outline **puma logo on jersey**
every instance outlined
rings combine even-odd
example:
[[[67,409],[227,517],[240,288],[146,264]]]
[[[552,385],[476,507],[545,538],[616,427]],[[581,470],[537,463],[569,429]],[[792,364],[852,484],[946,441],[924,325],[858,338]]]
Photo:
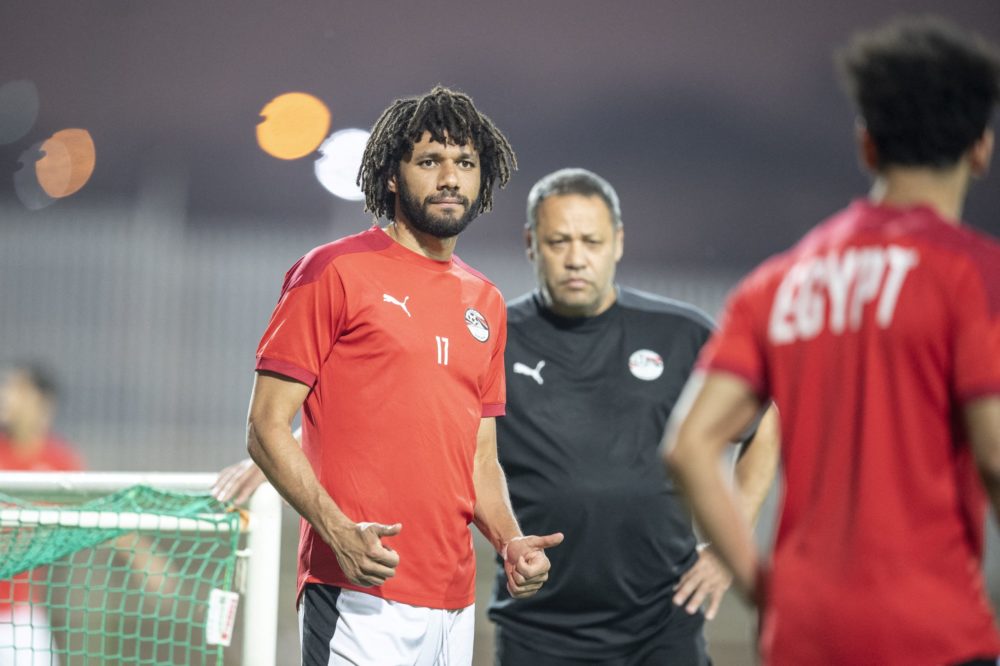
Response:
[[[399,306],[406,314],[409,318],[412,316],[408,310],[406,304],[410,296],[405,297],[402,302],[398,300],[389,294],[383,293],[383,301],[389,303]]]
[[[528,376],[532,378],[541,386],[544,382],[540,372],[545,365],[545,360],[540,360],[534,369],[520,362],[515,362],[513,365],[513,370],[515,374],[520,374]]]
[[[874,246],[851,248],[809,258],[794,265],[784,277],[775,294],[769,320],[769,339],[775,345],[816,338],[824,329],[835,335],[860,330],[866,305],[876,302],[875,321],[879,328],[886,329],[892,322],[900,292],[909,273],[919,262],[919,253],[914,249],[891,245],[886,247]]]

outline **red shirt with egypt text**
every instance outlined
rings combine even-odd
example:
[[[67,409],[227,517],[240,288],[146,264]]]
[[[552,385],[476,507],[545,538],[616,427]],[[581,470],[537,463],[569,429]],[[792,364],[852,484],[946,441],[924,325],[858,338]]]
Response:
[[[1000,394],[1000,244],[986,235],[948,223],[927,207],[899,209],[859,201],[816,228],[789,251],[770,260],[744,280],[728,302],[719,333],[707,344],[699,364],[704,370],[734,374],[748,382],[762,399],[773,398],[780,411],[785,488],[762,621],[761,651],[769,664],[944,664],[1000,655],[1000,640],[981,573],[986,499],[962,425],[961,409],[973,399]]]

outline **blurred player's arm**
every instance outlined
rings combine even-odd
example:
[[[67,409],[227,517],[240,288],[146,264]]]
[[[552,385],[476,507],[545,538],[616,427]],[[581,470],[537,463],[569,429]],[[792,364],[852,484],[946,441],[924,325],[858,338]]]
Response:
[[[734,488],[726,480],[721,460],[726,449],[744,430],[761,408],[760,402],[747,383],[733,375],[718,373],[706,375],[699,372],[692,376],[672,416],[664,444],[664,459],[675,480],[690,502],[696,520],[711,542],[714,551],[733,574],[737,586],[753,600],[756,594],[756,579],[759,557],[753,542],[744,504]]]
[[[477,435],[477,444],[474,462],[473,480],[476,496],[474,512],[474,521],[478,529],[492,544],[503,560],[507,578],[507,588],[513,598],[522,598],[534,595],[547,579],[550,565],[544,549],[558,545],[563,539],[563,534],[559,533],[544,536],[523,536],[512,511],[505,477],[497,458],[496,429],[495,417],[482,418]]]
[[[992,505],[995,522],[1000,526],[1000,396],[990,396],[973,401],[965,406],[965,418],[976,463]]]
[[[221,470],[212,487],[210,492],[216,499],[222,502],[232,502],[240,505],[247,503],[257,488],[268,480],[253,459],[248,457]],[[293,436],[301,447],[302,435],[301,427],[294,431]]]
[[[211,490],[211,494],[220,501],[245,505],[258,487],[267,480],[263,473],[253,460],[248,457],[221,470]]]
[[[768,407],[755,427],[753,436],[743,445],[734,472],[739,504],[745,519],[751,525],[755,525],[760,510],[773,482],[779,454],[779,428],[776,409],[773,404]],[[708,621],[714,619],[732,579],[731,575],[716,557],[711,545],[699,547],[698,560],[679,578],[672,601],[679,606],[683,606],[689,614],[695,614],[705,603],[705,616]]]
[[[274,487],[302,517],[314,527],[319,535],[333,550],[344,573],[352,583],[362,586],[378,586],[394,575],[400,557],[394,551],[381,544],[381,538],[399,534],[401,524],[356,523],[345,515],[319,482],[309,462],[292,433],[291,423],[311,389],[305,384],[270,373],[257,372],[248,415],[247,448],[251,457]]]
[[[154,600],[158,599],[168,604],[171,596],[175,594],[177,586],[180,581],[177,569],[170,558],[157,552],[155,540],[145,534],[131,533],[119,537],[114,540],[113,563],[129,572],[129,587],[142,589]]]
[[[776,405],[772,403],[764,413],[754,435],[744,448],[736,463],[734,473],[735,481],[744,515],[750,525],[756,525],[762,505],[768,494],[773,483],[778,463],[780,447],[780,429]]]

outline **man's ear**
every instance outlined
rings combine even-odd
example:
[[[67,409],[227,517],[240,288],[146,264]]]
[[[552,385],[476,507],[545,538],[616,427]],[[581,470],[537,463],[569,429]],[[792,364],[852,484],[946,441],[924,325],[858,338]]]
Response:
[[[398,188],[397,183],[397,177],[394,173],[387,181],[387,187],[389,191],[395,194]]]
[[[879,158],[877,148],[871,135],[862,121],[858,120],[856,123],[855,130],[859,160],[864,168],[868,171],[873,173],[878,171],[879,165]]]
[[[995,136],[992,128],[987,128],[982,135],[972,146],[968,152],[968,156],[971,174],[976,178],[980,178],[984,176],[988,173],[991,162],[994,149]]]
[[[527,258],[530,262],[534,263],[536,256],[534,237],[534,234],[530,228],[525,228],[524,232],[525,248]]]

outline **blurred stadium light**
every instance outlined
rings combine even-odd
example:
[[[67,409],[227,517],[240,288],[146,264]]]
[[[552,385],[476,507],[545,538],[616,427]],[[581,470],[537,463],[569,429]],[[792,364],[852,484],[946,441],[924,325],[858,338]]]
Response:
[[[319,148],[321,155],[315,162],[315,173],[317,178],[326,189],[339,198],[354,201],[364,200],[364,195],[357,184],[357,178],[369,132],[365,130],[352,128],[336,131]]]
[[[279,159],[288,160],[298,159],[307,155],[315,150],[329,131],[331,116],[329,109],[322,101],[311,95],[300,92],[290,92],[274,98],[264,106],[260,113],[263,120],[257,126],[256,133],[259,146],[268,154]]]

